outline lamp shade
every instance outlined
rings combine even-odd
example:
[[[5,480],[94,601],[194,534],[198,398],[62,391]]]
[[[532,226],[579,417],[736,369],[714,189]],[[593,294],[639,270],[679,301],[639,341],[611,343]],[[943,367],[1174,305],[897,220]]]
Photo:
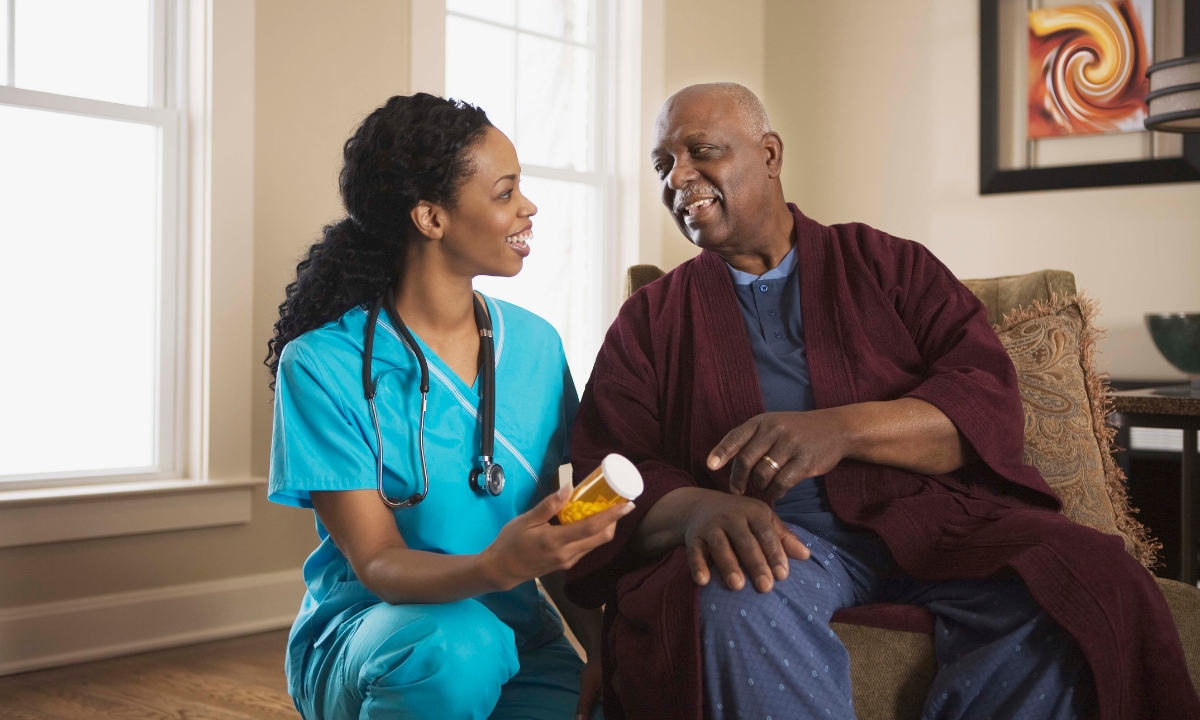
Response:
[[[1149,107],[1149,115],[1143,123],[1148,130],[1185,133],[1200,133],[1200,54],[1152,64],[1147,70],[1151,90],[1145,99]]]

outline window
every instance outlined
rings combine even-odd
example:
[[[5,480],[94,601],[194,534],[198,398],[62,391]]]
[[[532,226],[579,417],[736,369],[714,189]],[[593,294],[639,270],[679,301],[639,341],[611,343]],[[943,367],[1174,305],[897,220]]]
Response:
[[[611,219],[613,174],[606,160],[610,134],[606,103],[608,2],[604,0],[447,0],[445,12],[445,95],[481,106],[494,124],[514,141],[522,166],[522,190],[538,207],[530,253],[520,274],[514,278],[477,278],[478,290],[526,308],[551,322],[561,335],[575,381],[581,389],[590,372],[608,320],[615,258],[614,224]]]
[[[131,477],[155,478],[177,475],[176,432],[177,283],[180,229],[181,125],[176,37],[181,6],[169,0],[0,0],[0,327],[0,482],[6,485]]]

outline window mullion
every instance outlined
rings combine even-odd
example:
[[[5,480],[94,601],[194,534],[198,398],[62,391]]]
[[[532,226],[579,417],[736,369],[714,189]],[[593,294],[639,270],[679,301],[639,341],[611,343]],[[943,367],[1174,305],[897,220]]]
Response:
[[[580,43],[566,36],[557,36],[535,31],[520,28],[515,24],[508,24],[447,9],[446,14],[449,17],[455,17],[507,30],[513,31],[517,33],[552,41],[559,42],[578,48],[589,50],[595,49],[592,44]]]
[[[148,79],[150,85],[148,95],[150,107],[162,107],[167,104],[165,91],[166,69],[167,0],[153,0],[151,7],[149,32],[151,38],[150,49],[150,71]]]
[[[6,5],[5,10],[7,17],[7,40],[6,44],[7,60],[7,76],[4,84],[11,87],[15,85],[15,4],[16,0],[6,0]]]
[[[176,111],[170,109],[129,105],[12,87],[0,87],[0,104],[9,105],[110,119],[158,125],[168,122]]]

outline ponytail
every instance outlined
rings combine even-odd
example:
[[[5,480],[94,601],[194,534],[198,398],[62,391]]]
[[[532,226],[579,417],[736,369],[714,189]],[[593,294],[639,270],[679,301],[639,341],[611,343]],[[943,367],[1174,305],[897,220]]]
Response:
[[[369,115],[344,146],[344,165],[339,177],[339,189],[349,217],[324,227],[322,239],[312,245],[297,267],[295,280],[287,286],[264,364],[271,370],[273,387],[282,351],[288,342],[339,317],[355,307],[372,301],[397,281],[413,231],[410,212],[421,199],[453,208],[459,186],[471,173],[468,149],[481,138],[490,124],[484,111],[468,104],[420,93],[410,96],[395,96]]]

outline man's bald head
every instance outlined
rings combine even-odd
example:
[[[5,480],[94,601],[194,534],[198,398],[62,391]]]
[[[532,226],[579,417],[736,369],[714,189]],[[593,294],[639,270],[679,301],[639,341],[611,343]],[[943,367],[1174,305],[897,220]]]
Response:
[[[761,137],[772,131],[768,114],[761,100],[748,88],[736,82],[714,82],[687,86],[673,94],[665,103],[659,117],[660,119],[673,101],[726,102],[736,109],[736,114],[745,123],[744,128],[746,132]]]
[[[789,249],[792,217],[784,201],[780,179],[783,145],[780,137],[772,131],[763,103],[748,89],[736,83],[724,82],[688,86],[665,100],[655,124],[652,161],[661,183],[663,203],[668,207],[681,231],[696,245],[722,254],[730,264],[738,265],[737,256],[748,254],[774,258],[780,248]]]

